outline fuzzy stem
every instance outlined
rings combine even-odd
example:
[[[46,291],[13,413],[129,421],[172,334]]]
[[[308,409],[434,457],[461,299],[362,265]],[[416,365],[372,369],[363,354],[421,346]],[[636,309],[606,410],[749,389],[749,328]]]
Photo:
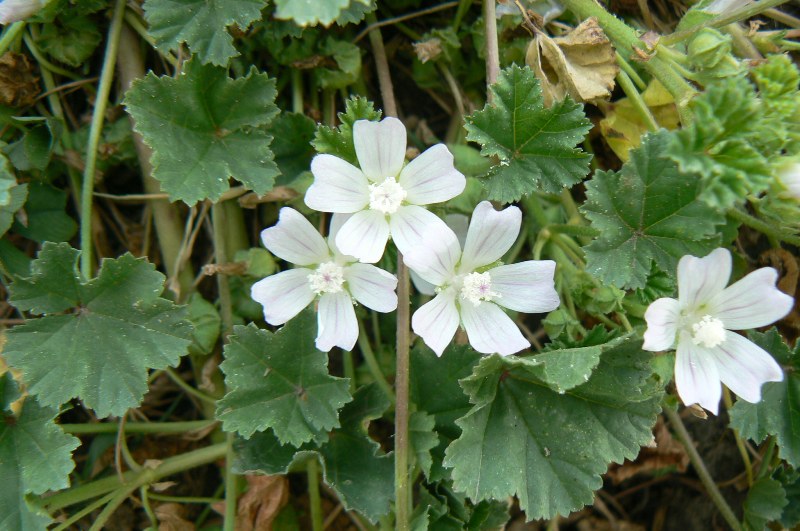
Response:
[[[696,471],[708,494],[730,527],[735,531],[741,531],[741,525],[727,502],[722,495],[713,479],[709,473],[690,436],[677,411],[672,409],[669,405],[665,405],[662,409],[686,450],[690,460]]]
[[[761,0],[761,1],[750,3],[737,10],[730,13],[690,27],[678,32],[661,38],[659,43],[667,45],[675,44],[691,37],[696,34],[699,30],[707,27],[714,28],[718,28],[726,26],[732,23],[748,19],[770,9],[786,3],[789,0]]]
[[[643,98],[627,74],[624,70],[620,70],[617,76],[617,80],[620,86],[625,93],[637,112],[647,127],[650,132],[658,130],[659,126]]]
[[[793,236],[776,229],[767,223],[754,217],[740,209],[734,207],[729,209],[726,213],[728,217],[762,233],[767,236],[790,244],[796,246],[800,246],[800,237]]]
[[[495,0],[483,0],[483,12],[485,28],[486,50],[486,70],[487,102],[491,96],[488,87],[496,82],[499,75],[500,66],[499,63],[499,51],[496,16],[495,9]]]
[[[80,263],[81,273],[84,279],[92,279],[93,271],[92,214],[92,200],[98,148],[102,132],[106,109],[113,79],[126,1],[122,0],[116,0],[103,63],[98,92],[96,99],[89,133],[82,187],[80,239],[81,248]]]
[[[324,529],[323,524],[323,518],[319,485],[319,463],[316,457],[311,458],[307,461],[307,476],[312,528],[313,531],[321,531]]]

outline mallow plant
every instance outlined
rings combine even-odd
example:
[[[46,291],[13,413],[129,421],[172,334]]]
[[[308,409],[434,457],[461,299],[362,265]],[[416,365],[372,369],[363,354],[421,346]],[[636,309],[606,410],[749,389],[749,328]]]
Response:
[[[781,0],[702,2],[670,12],[611,12],[593,0],[447,2],[427,7],[403,0],[276,0],[144,0],[0,0],[0,263],[5,296],[0,357],[0,530],[101,529],[115,522],[146,529],[503,529],[538,520],[539,527],[653,526],[652,514],[666,514],[671,527],[792,528],[800,524],[800,397],[797,290],[800,261],[800,80],[791,15],[780,12]],[[690,523],[678,503],[688,495],[698,504]],[[762,11],[775,20],[766,28],[756,18]],[[666,495],[702,483],[683,498]]]

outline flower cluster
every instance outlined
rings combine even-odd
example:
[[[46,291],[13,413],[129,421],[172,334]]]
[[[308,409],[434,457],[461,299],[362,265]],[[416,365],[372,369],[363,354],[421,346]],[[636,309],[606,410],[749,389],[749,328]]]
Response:
[[[487,202],[480,203],[473,214],[463,251],[452,229],[424,206],[453,199],[465,189],[466,178],[454,167],[454,157],[443,143],[433,146],[406,164],[406,129],[395,117],[376,122],[357,120],[353,125],[353,140],[359,167],[330,154],[319,154],[310,163],[314,179],[305,196],[305,204],[314,210],[333,213],[327,242],[300,213],[290,208],[282,208],[277,225],[262,231],[262,242],[273,254],[300,267],[261,280],[252,286],[252,298],[263,305],[265,321],[273,325],[282,325],[316,300],[318,320],[317,348],[328,352],[334,345],[350,351],[358,338],[358,325],[353,306],[355,301],[381,313],[397,309],[396,277],[370,264],[380,261],[390,236],[412,271],[435,287],[436,297],[416,311],[412,319],[413,330],[440,356],[462,324],[472,345],[478,352],[508,355],[531,346],[509,316],[499,306],[522,312],[545,312],[556,308],[560,302],[554,287],[554,261],[530,261],[512,265],[501,265],[497,262],[510,248],[520,232],[521,211],[513,206],[498,212]]]

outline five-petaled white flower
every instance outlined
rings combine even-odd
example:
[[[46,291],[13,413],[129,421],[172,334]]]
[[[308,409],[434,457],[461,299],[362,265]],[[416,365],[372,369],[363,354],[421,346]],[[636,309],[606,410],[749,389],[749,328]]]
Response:
[[[653,351],[669,350],[676,344],[675,379],[679,395],[686,405],[697,404],[717,415],[721,394],[721,382],[745,401],[753,403],[760,401],[762,383],[783,380],[783,373],[780,367],[768,353],[742,336],[732,331],[761,327],[773,323],[788,314],[794,303],[793,298],[776,289],[777,271],[769,266],[756,270],[726,288],[731,272],[731,255],[727,249],[718,248],[702,259],[688,255],[681,258],[678,265],[678,299],[661,298],[651,304],[644,315],[648,326],[644,336],[643,349]]]
[[[454,168],[452,155],[444,144],[436,144],[404,166],[406,147],[406,130],[401,121],[390,117],[378,122],[359,120],[353,124],[353,140],[360,169],[340,158],[327,154],[319,154],[312,160],[311,169],[315,179],[305,196],[305,203],[316,211],[355,214],[342,225],[336,237],[336,244],[343,253],[357,257],[361,262],[372,263],[380,260],[390,233],[400,253],[406,254],[417,244],[429,225],[444,223],[421,205],[446,201],[460,194],[466,186],[466,178]]]
[[[397,297],[395,291],[397,280],[395,276],[372,265],[359,263],[353,257],[342,254],[334,243],[336,234],[347,216],[334,215],[331,221],[330,234],[327,242],[303,215],[293,209],[286,207],[281,209],[278,224],[261,232],[261,237],[264,245],[270,252],[284,260],[304,267],[288,270],[256,282],[251,288],[251,297],[264,307],[265,320],[272,325],[282,325],[295,316],[318,297],[318,330],[316,345],[319,350],[328,352],[334,345],[351,351],[357,340],[359,330],[352,299],[378,312],[391,312],[397,308]]]
[[[475,208],[468,230],[463,252],[456,236],[446,225],[432,225],[424,236],[421,244],[405,255],[405,261],[419,276],[436,287],[436,297],[418,309],[412,317],[412,328],[437,355],[441,355],[452,339],[460,323],[464,326],[470,343],[477,352],[486,353],[513,354],[530,346],[513,321],[499,306],[526,313],[548,312],[559,306],[559,298],[554,286],[555,261],[528,261],[485,269],[496,262],[510,249],[518,235],[521,224],[521,211],[513,206],[497,212],[488,201],[483,201]]]

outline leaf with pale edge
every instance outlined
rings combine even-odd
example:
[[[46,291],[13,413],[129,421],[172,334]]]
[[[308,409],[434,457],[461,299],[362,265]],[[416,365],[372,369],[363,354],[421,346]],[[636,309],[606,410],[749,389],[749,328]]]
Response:
[[[674,276],[679,258],[688,254],[704,256],[720,244],[717,225],[724,223],[724,217],[698,199],[701,187],[696,179],[680,174],[675,164],[664,156],[671,133],[662,131],[643,138],[642,146],[630,151],[630,159],[619,172],[597,172],[586,185],[587,200],[582,208],[594,228],[600,231],[601,235],[585,247],[588,271],[604,282],[622,288],[644,288],[653,261],[664,272]]]
[[[654,376],[649,356],[641,350],[641,341],[630,340],[603,353],[600,362],[588,382],[563,393],[555,392],[541,381],[531,359],[493,356],[483,359],[476,367],[472,375],[460,382],[474,406],[458,423],[464,433],[447,448],[445,466],[451,467],[455,489],[466,493],[472,500],[501,499],[516,494],[528,519],[545,518],[566,514],[592,502],[594,490],[602,486],[601,476],[610,462],[620,463],[637,455],[641,446],[652,441],[651,429],[659,412],[664,383]]]
[[[792,352],[774,327],[766,333],[750,332],[749,337],[754,343],[771,354],[782,365],[786,367],[783,382],[768,382],[762,386],[762,397],[760,402],[753,404],[738,399],[730,413],[730,424],[744,437],[760,442],[768,436],[775,436],[780,450],[780,456],[794,467],[800,467],[800,372],[800,342]]]
[[[339,426],[339,410],[352,399],[349,390],[349,379],[330,376],[328,372],[328,355],[315,347],[314,331],[316,322],[314,311],[304,311],[275,333],[259,329],[253,324],[235,327],[234,332],[224,350],[225,360],[220,367],[224,373],[228,392],[218,403],[216,415],[222,422],[224,431],[235,431],[247,439],[255,432],[272,428],[281,442],[297,446],[311,440],[325,440],[328,431]]]
[[[761,149],[759,136],[769,132],[763,127],[763,107],[756,97],[754,88],[744,77],[726,79],[708,86],[705,91],[692,100],[690,107],[694,116],[691,125],[671,134],[671,139],[666,154],[678,163],[682,173],[700,176],[702,184],[701,200],[716,208],[724,209],[743,202],[748,194],[757,195],[766,189],[772,178],[770,167]]]
[[[750,489],[743,505],[744,527],[745,531],[762,531],[768,522],[778,520],[782,514],[782,508],[788,504],[785,492],[779,481],[767,476],[756,481]]]
[[[33,397],[27,397],[18,416],[0,414],[0,480],[3,486],[0,490],[0,529],[15,530],[31,530],[46,529],[51,520],[47,515],[39,512],[27,504],[25,497],[28,493],[39,495],[51,490],[63,489],[69,486],[69,474],[75,468],[70,453],[81,444],[78,439],[65,433],[53,421],[57,411],[39,406]]]
[[[353,131],[352,127],[355,121],[360,120],[378,121],[381,117],[381,112],[375,110],[372,102],[362,97],[355,96],[345,101],[345,113],[338,113],[338,118],[341,123],[338,129],[323,125],[318,126],[313,143],[315,149],[320,153],[330,154],[343,159],[355,165],[359,165],[355,150],[353,138]]]
[[[162,51],[178,50],[184,41],[203,63],[211,63],[221,66],[227,66],[229,59],[240,54],[233,45],[233,39],[228,30],[228,26],[235,25],[244,30],[253,22],[261,18],[261,10],[266,4],[266,0],[146,0],[143,6],[145,18],[149,25],[148,31],[155,40],[156,48]]]
[[[374,522],[389,512],[394,493],[394,468],[392,454],[380,454],[380,446],[367,435],[367,427],[370,420],[380,418],[389,405],[389,401],[377,385],[371,384],[357,390],[349,404],[345,405],[340,414],[341,428],[332,431],[327,442],[320,445],[309,442],[297,448],[290,445],[282,445],[271,429],[257,434],[248,440],[238,439],[235,446],[236,458],[233,469],[238,473],[286,474],[292,465],[310,459],[321,458],[324,482],[333,489],[346,509],[358,511]]]
[[[276,93],[274,80],[252,68],[247,76],[234,79],[228,77],[226,70],[192,60],[184,65],[184,73],[177,77],[158,77],[151,73],[134,83],[126,95],[125,104],[136,123],[135,128],[153,150],[153,174],[173,200],[182,200],[190,205],[204,199],[217,200],[229,187],[228,177],[232,177],[261,196],[271,189],[279,172],[270,149],[272,138],[262,127],[270,123],[279,111],[274,102]]]
[[[484,182],[490,199],[507,203],[519,200],[523,196],[539,190],[558,192],[579,182],[587,175],[590,156],[576,147],[584,138],[591,127],[582,110],[582,106],[567,98],[545,109],[539,81],[528,67],[512,66],[501,71],[497,83],[490,86],[491,100],[483,109],[465,117],[467,139],[482,144],[481,154],[488,157],[497,156],[501,163],[493,167]]]
[[[298,25],[302,27],[320,24],[327,26],[336,20],[344,10],[348,9],[351,3],[357,3],[369,5],[369,0],[275,0],[276,8],[275,17],[279,19],[291,19]]]
[[[14,216],[18,210],[24,206],[28,196],[28,184],[14,185],[9,191],[10,200],[8,204],[0,206],[0,236],[4,235],[12,225],[14,220]]]
[[[10,302],[20,310],[45,315],[10,329],[3,354],[10,366],[20,369],[31,393],[45,406],[58,406],[77,396],[100,417],[123,415],[129,408],[138,406],[148,387],[147,370],[176,366],[191,342],[192,326],[185,318],[185,310],[158,296],[163,292],[164,276],[144,260],[126,254],[117,259],[104,259],[97,276],[87,282],[81,279],[75,266],[80,252],[65,244],[46,243],[32,264],[32,277],[15,280],[11,286]],[[73,313],[53,315],[68,310]]]

